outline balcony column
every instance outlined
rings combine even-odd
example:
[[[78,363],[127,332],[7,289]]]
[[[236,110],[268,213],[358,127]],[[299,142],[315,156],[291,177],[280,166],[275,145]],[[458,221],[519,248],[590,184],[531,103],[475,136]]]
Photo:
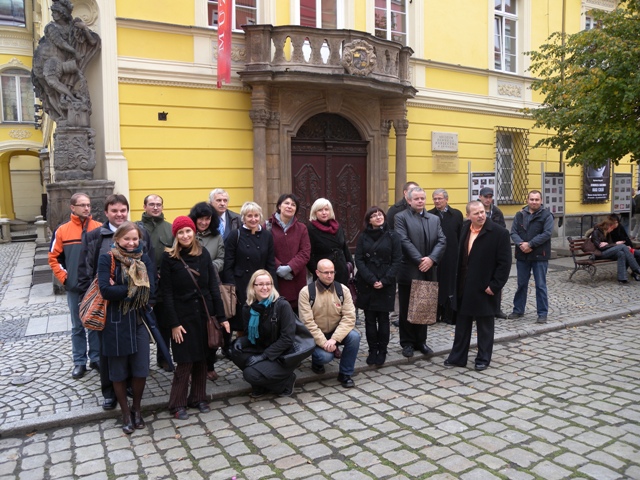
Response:
[[[250,110],[250,117],[253,123],[253,191],[254,189],[253,201],[261,206],[265,215],[268,207],[267,188],[267,152],[266,127],[271,115],[267,109],[261,108]]]
[[[395,185],[395,193],[397,198],[400,198],[402,194],[404,185],[407,181],[406,137],[409,124],[408,119],[394,119],[393,121],[396,138],[396,162]]]

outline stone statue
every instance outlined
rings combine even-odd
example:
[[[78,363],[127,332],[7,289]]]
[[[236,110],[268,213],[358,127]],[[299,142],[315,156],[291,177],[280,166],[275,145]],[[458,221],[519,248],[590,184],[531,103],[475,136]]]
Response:
[[[44,33],[34,53],[33,62],[32,79],[37,97],[41,99],[44,111],[56,122],[57,126],[90,127],[91,103],[87,84],[84,74],[87,64],[100,49],[101,45],[100,37],[89,29],[81,19],[72,17],[73,5],[69,0],[54,0],[51,9],[53,21],[46,25]]]

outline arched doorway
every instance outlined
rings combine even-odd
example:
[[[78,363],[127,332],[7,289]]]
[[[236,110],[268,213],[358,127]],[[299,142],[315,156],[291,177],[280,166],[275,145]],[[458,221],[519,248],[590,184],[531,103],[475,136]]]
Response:
[[[355,249],[357,238],[362,229],[362,220],[367,207],[367,156],[368,142],[363,140],[355,127],[345,118],[336,114],[322,113],[309,118],[300,128],[291,141],[291,166],[293,191],[302,201],[297,217],[302,221],[308,222],[310,207],[317,198],[324,197],[331,201],[337,220],[344,229],[349,247]]]

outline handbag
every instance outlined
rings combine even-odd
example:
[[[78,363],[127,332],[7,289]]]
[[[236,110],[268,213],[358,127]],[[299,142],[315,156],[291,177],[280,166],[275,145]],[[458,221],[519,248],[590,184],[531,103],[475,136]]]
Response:
[[[438,282],[431,281],[412,279],[407,322],[422,325],[432,325],[436,323],[438,302]]]
[[[348,277],[348,281],[347,286],[351,294],[354,305],[356,304],[358,295],[355,278],[354,271],[354,267],[352,263],[348,262],[347,261]]]
[[[214,271],[218,279],[220,293],[224,307],[225,315],[226,318],[233,318],[236,314],[237,296],[236,292],[236,288],[234,284],[223,284],[216,269],[214,267]]]
[[[98,282],[97,273],[79,305],[79,315],[83,326],[89,330],[102,331],[106,323],[106,314],[109,301],[104,299],[100,291]],[[115,264],[115,259],[110,252],[111,260],[110,278],[114,278]]]
[[[297,368],[304,359],[311,355],[316,345],[314,338],[308,329],[295,313],[293,313],[295,318],[295,334],[293,344],[289,350],[277,359],[284,367],[291,368]],[[277,322],[276,305],[278,301],[286,301],[283,297],[279,297],[274,305],[271,319],[272,325],[272,342],[277,341]]]
[[[204,296],[194,276],[192,271],[181,257],[180,259],[190,276],[200,295],[207,317],[207,335],[209,348],[213,349],[222,348],[224,345],[224,339],[222,331],[222,328],[216,318],[210,315],[208,309]]]

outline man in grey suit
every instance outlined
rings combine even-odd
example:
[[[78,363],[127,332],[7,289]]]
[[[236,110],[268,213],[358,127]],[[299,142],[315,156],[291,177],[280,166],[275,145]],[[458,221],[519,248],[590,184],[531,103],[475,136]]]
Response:
[[[408,194],[408,201],[410,208],[397,214],[395,218],[395,230],[401,241],[403,256],[401,267],[397,275],[399,304],[399,331],[402,354],[406,357],[413,357],[415,348],[427,356],[433,354],[433,350],[426,345],[427,331],[427,325],[417,325],[409,323],[407,319],[412,279],[437,281],[436,266],[443,256],[446,248],[446,238],[442,230],[439,217],[429,213],[425,210],[426,194],[420,187],[413,187]]]
[[[229,194],[224,189],[216,188],[210,192],[209,199],[211,205],[218,214],[220,219],[220,223],[218,228],[220,233],[225,241],[232,229],[238,229],[242,224],[240,215],[228,209],[229,199]]]

